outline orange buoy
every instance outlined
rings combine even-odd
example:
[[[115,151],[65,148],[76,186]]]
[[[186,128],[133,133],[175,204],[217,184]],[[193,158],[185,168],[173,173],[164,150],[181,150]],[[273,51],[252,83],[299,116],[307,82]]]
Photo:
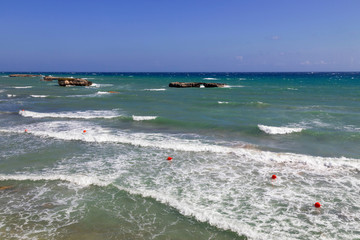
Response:
[[[321,206],[322,205],[318,202],[317,201],[314,205],[316,208],[320,208]]]
[[[174,158],[171,157],[168,157],[167,160],[170,161]]]
[[[83,133],[86,133],[86,130],[83,130]]]
[[[272,179],[276,179],[278,177],[275,175],[276,174],[272,175]]]
[[[24,111],[24,109],[21,110]]]

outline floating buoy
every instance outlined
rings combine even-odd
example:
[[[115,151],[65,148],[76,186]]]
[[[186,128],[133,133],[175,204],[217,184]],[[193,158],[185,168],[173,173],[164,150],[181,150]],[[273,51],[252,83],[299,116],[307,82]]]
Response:
[[[174,158],[171,157],[168,157],[167,160],[170,161]]]
[[[24,111],[24,109],[21,110]]]
[[[83,130],[83,133],[86,133],[86,130]]]
[[[26,128],[24,132],[27,133],[27,129]]]
[[[314,205],[316,208],[320,208],[321,206],[322,205],[318,202],[317,201]]]
[[[276,174],[272,175],[272,179],[276,179],[278,177],[275,175]]]

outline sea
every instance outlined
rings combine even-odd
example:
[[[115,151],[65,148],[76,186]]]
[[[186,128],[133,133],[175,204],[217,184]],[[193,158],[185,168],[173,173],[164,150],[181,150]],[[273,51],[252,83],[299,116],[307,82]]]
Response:
[[[147,73],[55,72],[38,74],[66,77],[85,78],[94,83],[88,87],[60,87],[56,81],[42,81],[40,77],[9,77],[7,72],[1,72],[0,80],[0,239],[68,240],[123,239],[152,239],[156,240],[213,239],[360,239],[360,72],[244,73]],[[222,88],[169,88],[169,82],[206,82],[227,84]],[[317,201],[322,205],[319,209],[314,206]]]

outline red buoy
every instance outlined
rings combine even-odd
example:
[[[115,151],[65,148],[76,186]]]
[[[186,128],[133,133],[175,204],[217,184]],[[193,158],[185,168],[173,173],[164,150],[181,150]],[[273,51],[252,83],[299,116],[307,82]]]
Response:
[[[24,111],[24,109],[21,110]]]
[[[86,130],[83,130],[83,133],[86,133]]]
[[[174,158],[171,157],[168,157],[167,160],[170,161]]]
[[[318,202],[317,201],[314,205],[316,208],[320,208],[321,206],[322,205]]]
[[[276,174],[272,175],[272,179],[276,179],[278,177],[275,175]]]
[[[24,132],[25,132],[26,134],[27,130],[26,128]]]

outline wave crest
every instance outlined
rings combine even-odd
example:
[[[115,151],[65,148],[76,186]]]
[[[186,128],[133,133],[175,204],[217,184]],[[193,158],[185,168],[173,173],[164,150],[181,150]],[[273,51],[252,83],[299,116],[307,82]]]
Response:
[[[304,128],[300,128],[282,127],[278,127],[262,125],[259,124],[258,127],[260,130],[268,134],[272,135],[283,134],[287,134],[300,132],[304,130]]]
[[[103,118],[107,119],[119,117],[121,116],[115,111],[109,111],[103,110],[99,111],[93,110],[85,111],[65,112],[60,112],[56,113],[52,112],[48,113],[35,112],[26,110],[20,110],[18,114],[24,117],[39,118],[65,118],[82,119],[86,119]]]
[[[149,120],[153,120],[157,118],[157,116],[134,116],[133,114],[132,119],[135,121],[140,121]]]

